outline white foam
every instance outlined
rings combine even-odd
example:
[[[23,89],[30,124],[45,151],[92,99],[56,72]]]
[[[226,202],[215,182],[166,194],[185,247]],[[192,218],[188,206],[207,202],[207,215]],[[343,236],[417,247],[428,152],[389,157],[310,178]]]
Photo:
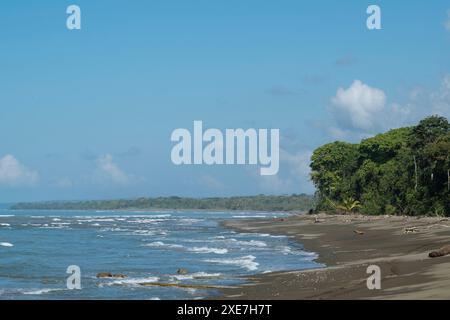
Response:
[[[318,254],[314,252],[310,252],[302,251],[301,254],[306,257],[310,260],[314,260],[318,258]]]
[[[0,218],[4,218],[13,217],[16,215],[0,215]]]
[[[123,285],[134,286],[138,286],[145,283],[153,283],[159,281],[159,278],[157,277],[141,277],[143,278],[139,278],[119,279],[106,284],[107,285]]]
[[[171,217],[171,214],[160,214],[158,215],[150,215],[150,217],[155,218],[166,218]]]
[[[113,228],[103,228],[99,230],[102,232],[122,232],[129,231],[128,229],[124,229],[117,227]]]
[[[172,275],[171,278],[181,281],[184,280],[203,279],[219,278],[221,275],[221,273],[210,273],[202,272],[198,272],[196,273],[184,275]]]
[[[156,247],[164,246],[165,245],[164,242],[158,241],[157,242],[153,242],[145,245],[145,246]]]
[[[40,295],[56,291],[60,291],[64,289],[57,289],[43,288],[45,289],[40,289],[29,291],[24,291],[23,294],[26,295]]]
[[[196,223],[204,221],[204,219],[187,218],[183,218],[185,219],[181,219],[178,221],[182,224],[186,224],[185,223],[189,224]]]
[[[219,248],[201,247],[194,247],[187,250],[189,251],[197,253],[209,253],[220,254],[224,254],[228,253],[228,250],[223,248]]]
[[[0,242],[0,246],[7,247],[13,247],[14,245],[8,242]]]
[[[161,241],[158,241],[147,244],[143,245],[144,246],[153,247],[157,247],[174,248],[183,248],[183,246],[182,245],[172,244],[167,244]]]
[[[106,218],[88,218],[86,219],[80,219],[76,221],[81,222],[89,222],[87,223],[94,222],[114,222],[115,220],[116,219]]]
[[[208,278],[215,277],[219,277],[222,275],[219,273],[210,273],[202,272],[198,272],[191,275],[195,276],[193,277],[196,278]]]
[[[239,245],[247,246],[262,247],[267,247],[267,245],[264,241],[254,240],[247,241],[232,239],[230,239],[230,240]]]
[[[9,223],[0,223],[0,226],[7,227],[11,226],[10,225]]]
[[[263,215],[247,215],[245,216],[232,216],[232,218],[240,218],[244,219],[251,218],[267,218],[267,216]]]
[[[46,224],[41,227],[38,228],[43,229],[70,229],[70,227],[66,226],[62,225],[64,226],[57,225],[53,226],[50,226]]]
[[[291,236],[281,235],[273,235],[265,233],[240,233],[240,235],[245,236],[257,236],[262,237],[279,238],[288,238]]]
[[[166,221],[168,220],[164,219],[156,219],[149,218],[151,219],[141,219],[128,221],[131,223],[148,224],[155,224]]]
[[[144,215],[122,215],[118,217],[125,218],[168,218],[172,216],[171,214],[148,214]]]
[[[291,248],[287,246],[283,246],[283,247],[277,249],[281,249],[279,250],[285,255],[293,254],[297,253],[293,251],[292,250]]]
[[[156,232],[151,230],[137,230],[133,231],[134,236],[135,235],[142,236],[152,236],[156,234]]]
[[[205,262],[222,264],[229,265],[233,265],[237,266],[241,268],[245,268],[250,271],[253,271],[258,269],[259,263],[255,262],[256,257],[251,255],[247,256],[228,259],[208,259],[204,260]]]
[[[73,216],[73,218],[78,219],[84,219],[82,220],[89,219],[113,219],[117,220],[119,218],[144,218],[153,217],[158,218],[163,217],[167,217],[172,216],[169,214],[167,215],[101,215],[103,216],[98,215],[94,216],[90,215],[77,216]]]

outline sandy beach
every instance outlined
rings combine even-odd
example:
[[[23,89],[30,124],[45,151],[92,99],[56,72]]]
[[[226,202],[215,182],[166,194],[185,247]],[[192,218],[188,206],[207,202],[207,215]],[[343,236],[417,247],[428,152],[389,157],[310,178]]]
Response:
[[[289,300],[306,299],[450,299],[450,255],[438,258],[429,258],[427,254],[450,243],[450,219],[434,217],[372,216],[350,215],[319,215],[298,215],[282,219],[227,221],[224,225],[245,232],[269,233],[275,235],[288,235],[303,245],[305,250],[318,253],[317,261],[327,266],[320,269],[271,273],[249,278],[247,283],[237,288],[223,290],[220,299],[285,299]],[[370,264],[381,267],[381,290],[371,290],[367,289],[367,268]]]

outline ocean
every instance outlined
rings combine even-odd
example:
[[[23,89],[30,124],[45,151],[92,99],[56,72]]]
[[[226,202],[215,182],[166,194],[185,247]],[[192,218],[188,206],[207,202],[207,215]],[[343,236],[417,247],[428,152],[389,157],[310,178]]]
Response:
[[[303,247],[288,237],[265,234],[241,233],[221,227],[220,222],[229,219],[284,217],[284,213],[168,211],[135,212],[129,211],[35,211],[31,210],[15,211],[0,208],[0,299],[197,299],[201,299],[218,294],[217,289],[205,289],[198,286],[210,287],[234,285],[244,282],[242,276],[246,276],[282,270],[292,270],[322,267],[314,261],[316,254],[303,251]],[[81,290],[68,290],[66,283],[70,274],[66,273],[68,266],[77,265],[81,271]],[[115,278],[99,279],[95,276],[101,272],[127,275],[124,279]],[[142,283],[152,284],[188,285],[183,287],[142,286]],[[184,274],[179,274],[177,269],[184,269]]]

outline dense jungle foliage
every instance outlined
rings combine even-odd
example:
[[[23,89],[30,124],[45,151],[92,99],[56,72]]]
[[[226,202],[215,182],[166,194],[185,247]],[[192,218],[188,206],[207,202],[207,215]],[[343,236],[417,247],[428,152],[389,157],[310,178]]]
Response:
[[[395,129],[368,139],[363,140],[358,144],[336,142],[325,145],[315,150],[311,159],[312,179],[317,189],[318,210],[338,210],[344,212],[358,211],[367,214],[377,215],[384,214],[429,215],[450,216],[450,125],[446,117],[432,116],[421,121],[417,126]]]

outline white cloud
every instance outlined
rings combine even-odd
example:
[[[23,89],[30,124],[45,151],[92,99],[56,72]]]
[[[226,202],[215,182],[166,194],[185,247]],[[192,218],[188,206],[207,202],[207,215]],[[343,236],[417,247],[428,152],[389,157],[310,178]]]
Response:
[[[385,120],[385,127],[390,128],[417,124],[417,122],[426,117],[432,115],[438,115],[450,118],[450,74],[448,74],[443,77],[439,88],[434,90],[427,90],[424,88],[416,88],[412,89],[407,102],[403,104],[392,103],[389,113],[389,118]]]
[[[377,119],[384,110],[386,103],[386,95],[382,90],[368,86],[359,80],[355,80],[348,89],[340,88],[337,91],[336,96],[331,99],[332,105],[332,111],[336,118],[339,124],[349,128],[364,131],[371,131],[375,129],[377,124]]]
[[[30,186],[36,184],[39,179],[39,174],[35,171],[29,169],[23,165],[12,155],[7,154],[2,158],[0,158],[0,185],[15,186]]]
[[[443,78],[440,87],[434,90],[427,90],[423,87],[414,87],[409,94],[406,102],[402,103],[391,102],[387,103],[387,98],[382,90],[371,88],[359,81],[355,81],[350,88],[346,90],[341,88],[337,92],[336,96],[332,98],[333,108],[331,109],[335,124],[330,126],[326,129],[334,139],[343,140],[350,140],[357,141],[371,136],[375,133],[382,132],[393,128],[414,125],[427,116],[438,115],[450,118],[450,74],[446,74]]]
[[[389,102],[385,93],[380,89],[371,87],[356,79],[348,89],[340,88],[332,99],[332,112],[334,124],[322,129],[327,130],[333,138],[340,140],[357,141],[373,136],[373,134],[404,126],[415,125],[424,117],[436,114],[450,118],[450,73],[443,77],[440,88],[429,91],[422,87],[414,87],[404,104]],[[282,144],[285,148],[280,150],[280,171],[278,175],[266,177],[261,177],[254,173],[253,178],[264,191],[283,193],[303,192],[310,193],[314,190],[310,177],[310,162],[311,152],[307,146],[302,146],[298,138],[283,136]]]
[[[135,181],[137,179],[133,175],[129,175],[122,171],[119,167],[114,161],[113,157],[110,153],[97,158],[95,161],[97,169],[94,175],[94,181],[101,183],[108,183],[106,184],[112,183],[118,185],[127,185]]]

